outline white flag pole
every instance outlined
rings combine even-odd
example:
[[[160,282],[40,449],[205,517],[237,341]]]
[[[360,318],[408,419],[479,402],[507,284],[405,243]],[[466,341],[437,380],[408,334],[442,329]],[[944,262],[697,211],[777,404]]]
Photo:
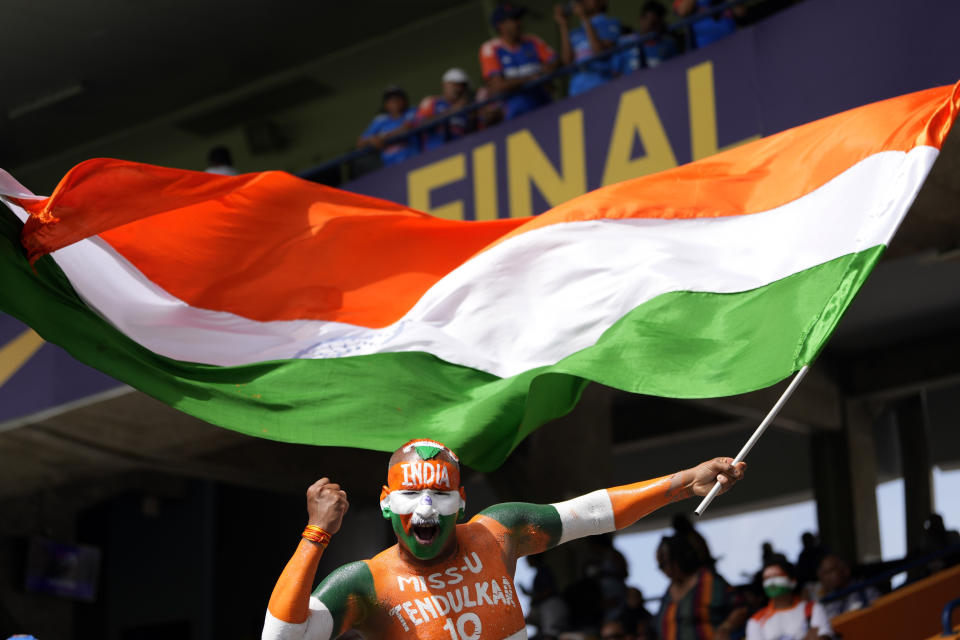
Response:
[[[804,365],[797,373],[794,378],[770,411],[737,455],[733,462],[734,466],[745,458],[795,390],[809,369],[809,365]],[[718,480],[694,511],[699,517],[710,504],[719,492],[722,485]]]

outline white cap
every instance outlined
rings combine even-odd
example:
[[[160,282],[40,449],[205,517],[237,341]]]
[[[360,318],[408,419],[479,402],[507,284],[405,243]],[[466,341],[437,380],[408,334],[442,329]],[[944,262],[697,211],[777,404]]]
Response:
[[[449,82],[469,84],[470,80],[469,77],[462,69],[454,67],[445,72],[442,77],[442,82]]]

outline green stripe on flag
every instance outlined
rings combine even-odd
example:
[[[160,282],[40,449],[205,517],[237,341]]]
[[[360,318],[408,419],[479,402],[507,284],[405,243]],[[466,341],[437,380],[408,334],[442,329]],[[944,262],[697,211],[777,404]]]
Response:
[[[542,424],[571,411],[588,380],[637,393],[674,397],[713,397],[743,393],[775,384],[814,358],[882,252],[881,246],[830,261],[752,291],[729,294],[678,292],[663,294],[631,311],[604,333],[597,343],[554,364],[504,379],[415,351],[318,360],[282,360],[232,367],[186,363],[159,356],[128,338],[83,304],[53,260],[45,256],[32,271],[19,244],[20,222],[6,210],[0,218],[0,275],[0,308],[33,327],[42,337],[63,347],[77,359],[202,420],[254,436],[309,444],[357,447],[388,451],[413,438],[436,439],[448,445],[470,466],[483,471],[496,469],[524,437]]]

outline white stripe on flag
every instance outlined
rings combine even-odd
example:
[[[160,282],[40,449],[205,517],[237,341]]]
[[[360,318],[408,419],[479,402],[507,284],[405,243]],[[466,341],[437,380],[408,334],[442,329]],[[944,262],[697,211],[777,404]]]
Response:
[[[839,257],[887,243],[916,195],[939,151],[934,147],[916,147],[909,152],[887,151],[868,157],[813,192],[767,212],[741,216],[679,220],[639,219],[557,223],[515,236],[469,260],[436,283],[401,320],[385,328],[373,329],[327,321],[255,321],[225,312],[193,308],[158,287],[98,237],[84,240],[52,254],[83,299],[117,328],[152,351],[174,359],[226,366],[284,358],[324,358],[390,352],[425,351],[451,362],[505,377],[555,362],[596,342],[603,332],[633,308],[661,294],[676,291],[731,293],[756,288]]]

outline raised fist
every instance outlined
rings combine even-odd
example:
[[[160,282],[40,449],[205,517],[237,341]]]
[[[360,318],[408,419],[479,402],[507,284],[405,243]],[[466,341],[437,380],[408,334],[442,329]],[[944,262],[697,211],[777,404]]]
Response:
[[[336,533],[340,528],[343,517],[349,506],[347,499],[346,492],[342,490],[338,484],[333,483],[327,478],[321,478],[307,489],[307,500],[308,524],[319,526],[332,535]]]

